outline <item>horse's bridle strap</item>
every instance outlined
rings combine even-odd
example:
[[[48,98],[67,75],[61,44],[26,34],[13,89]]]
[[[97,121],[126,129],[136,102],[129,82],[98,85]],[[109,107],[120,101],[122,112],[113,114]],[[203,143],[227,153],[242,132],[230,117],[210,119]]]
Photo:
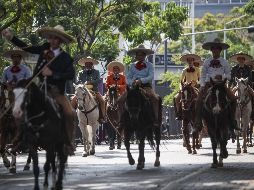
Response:
[[[80,110],[80,111],[86,115],[90,113],[95,110],[98,106],[98,104],[96,104],[92,109],[88,111]]]

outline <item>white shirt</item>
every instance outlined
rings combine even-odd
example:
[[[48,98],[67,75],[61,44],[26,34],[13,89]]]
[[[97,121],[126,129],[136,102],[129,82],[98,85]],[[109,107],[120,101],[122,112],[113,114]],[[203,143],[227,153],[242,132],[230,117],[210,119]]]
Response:
[[[211,68],[210,63],[214,58],[213,59],[212,57],[205,60],[202,68],[201,73],[200,83],[201,87],[204,87],[206,82],[209,82],[211,78],[216,81],[216,80],[214,77],[217,75],[221,75],[223,80],[225,78],[229,80],[231,79],[231,67],[227,60],[226,60],[222,58],[221,57],[216,60],[219,60],[221,65],[220,67],[212,67]]]
[[[58,49],[52,50],[54,54],[55,57],[59,55],[61,51],[61,49],[59,47]]]
[[[3,82],[9,82],[13,80],[14,79],[18,80],[16,82],[23,79],[29,79],[27,78],[31,77],[31,72],[30,68],[23,64],[21,64],[17,66],[21,69],[20,70],[19,72],[12,72],[12,69],[13,65],[11,65],[5,68],[3,72],[2,81]]]

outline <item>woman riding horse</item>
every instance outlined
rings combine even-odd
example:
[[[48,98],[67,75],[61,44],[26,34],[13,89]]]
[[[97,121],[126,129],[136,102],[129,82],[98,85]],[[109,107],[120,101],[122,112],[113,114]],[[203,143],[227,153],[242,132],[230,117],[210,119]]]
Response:
[[[110,146],[109,149],[112,150],[116,147],[114,146],[116,134],[117,136],[118,143],[116,148],[120,149],[121,147],[121,136],[119,131],[118,131],[120,119],[119,110],[118,99],[126,90],[126,79],[124,74],[120,74],[124,72],[124,65],[120,62],[116,61],[112,61],[107,65],[108,75],[106,80],[107,98],[106,114],[107,116],[107,131],[108,133]]]

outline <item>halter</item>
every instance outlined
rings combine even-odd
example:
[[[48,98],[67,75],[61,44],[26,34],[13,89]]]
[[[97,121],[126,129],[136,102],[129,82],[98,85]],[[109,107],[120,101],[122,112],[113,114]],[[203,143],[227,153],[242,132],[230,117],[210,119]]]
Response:
[[[83,98],[82,96],[82,98],[78,97],[77,98],[77,99],[82,101],[83,103],[82,108],[84,109],[80,109],[78,105],[78,109],[85,115],[87,120],[87,125],[89,121],[88,120],[88,114],[92,112],[97,108],[98,108],[98,104],[95,104],[94,107],[93,106],[90,110],[86,110],[85,101],[87,95],[88,95],[90,100],[92,101],[91,99],[91,95],[90,97],[89,93],[86,88],[79,87],[80,90],[81,88]]]
[[[116,87],[112,87],[109,89],[109,97],[109,101],[107,101],[108,103],[108,107],[113,111],[117,111],[119,107],[118,108],[117,99],[117,85]],[[112,90],[110,90],[111,88],[115,88]],[[112,96],[112,100],[111,102],[111,98]]]

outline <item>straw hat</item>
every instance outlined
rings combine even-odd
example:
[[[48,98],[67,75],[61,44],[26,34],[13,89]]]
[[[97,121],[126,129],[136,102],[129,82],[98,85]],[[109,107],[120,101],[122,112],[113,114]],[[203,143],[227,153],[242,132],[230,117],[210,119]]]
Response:
[[[230,46],[228,44],[221,42],[222,41],[218,38],[215,38],[214,41],[210,42],[207,42],[202,45],[202,48],[206,50],[211,50],[212,47],[221,47],[222,49],[223,50],[228,49]]]
[[[40,29],[37,30],[38,33],[41,37],[48,38],[48,36],[53,35],[59,37],[63,42],[67,44],[73,42],[74,40],[74,38],[70,35],[66,33],[63,27],[64,26],[58,25],[54,27],[44,27]]]
[[[119,70],[120,73],[125,71],[123,70],[125,69],[123,64],[121,62],[117,61],[113,61],[111,62],[107,65],[107,69],[109,72],[113,72],[113,68],[117,66],[118,67],[120,71]]]
[[[4,51],[3,57],[8,58],[6,59],[11,59],[11,56],[14,55],[19,55],[23,57],[27,55],[28,54],[24,51],[18,48],[14,48],[14,49],[6,51],[5,53]]]
[[[201,57],[195,54],[187,54],[183,55],[180,59],[181,62],[183,62],[187,63],[187,59],[189,58],[193,58],[195,62],[196,61],[201,60]]]
[[[84,66],[85,66],[85,63],[90,62],[94,65],[100,64],[99,63],[99,62],[91,57],[89,55],[88,57],[84,57],[79,60],[78,63],[79,65]]]
[[[195,67],[199,67],[203,65],[203,61],[201,60],[197,60],[193,62],[193,63]]]
[[[146,54],[147,55],[153,54],[155,52],[153,50],[145,48],[146,47],[142,44],[139,45],[139,46],[128,51],[127,54],[131,56],[135,56],[137,52],[142,52]]]
[[[238,63],[238,59],[237,61],[238,57],[242,57],[245,58],[245,63],[251,60],[252,60],[252,56],[251,56],[247,54],[242,52],[238,52],[240,53],[237,53],[233,55],[229,58],[230,61]]]

